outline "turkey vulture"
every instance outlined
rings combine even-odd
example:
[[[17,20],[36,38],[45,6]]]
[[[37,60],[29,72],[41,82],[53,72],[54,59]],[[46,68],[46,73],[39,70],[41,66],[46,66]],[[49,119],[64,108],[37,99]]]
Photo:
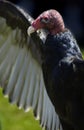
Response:
[[[9,97],[9,103],[16,103],[19,108],[24,108],[25,111],[28,111],[32,107],[34,114],[40,121],[41,126],[48,130],[56,130],[60,129],[67,130],[77,130],[84,129],[83,123],[84,121],[83,116],[84,118],[83,91],[83,83],[84,63],[81,52],[79,48],[75,39],[70,31],[65,27],[62,17],[57,10],[52,9],[45,11],[34,20],[29,14],[22,9],[9,2],[0,0],[0,84],[3,90],[4,95]]]

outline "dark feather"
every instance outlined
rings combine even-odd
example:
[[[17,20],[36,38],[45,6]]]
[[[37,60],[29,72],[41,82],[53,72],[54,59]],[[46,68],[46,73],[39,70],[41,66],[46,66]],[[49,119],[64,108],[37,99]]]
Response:
[[[83,87],[84,79],[84,61],[79,47],[76,41],[69,30],[64,31],[66,32],[62,32],[53,36],[54,35],[48,35],[45,45],[45,50],[44,52],[45,56],[43,66],[44,82],[45,80],[46,89],[50,98],[53,103],[55,107],[55,109],[58,114],[64,130],[79,130],[83,128],[84,128],[83,124],[84,118],[83,120],[84,114],[83,113],[84,107],[84,105],[82,97],[84,91]]]

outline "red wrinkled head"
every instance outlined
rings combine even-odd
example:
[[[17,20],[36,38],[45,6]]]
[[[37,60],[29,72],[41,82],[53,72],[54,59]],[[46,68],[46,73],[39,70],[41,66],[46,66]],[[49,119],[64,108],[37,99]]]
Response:
[[[63,19],[59,12],[53,9],[49,10],[44,12],[33,21],[32,25],[35,29],[36,30],[41,29],[45,29],[49,31],[49,33],[54,34],[56,34],[63,31],[65,27],[64,24]]]

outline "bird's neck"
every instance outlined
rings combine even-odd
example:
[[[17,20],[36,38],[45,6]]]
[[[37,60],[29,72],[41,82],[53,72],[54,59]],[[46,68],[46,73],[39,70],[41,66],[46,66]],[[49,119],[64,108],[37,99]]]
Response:
[[[52,35],[56,35],[58,33],[64,32],[65,30],[65,25],[63,23],[62,25],[60,24],[56,25],[58,24],[54,24],[52,28],[48,28],[51,29],[49,31]]]
[[[61,28],[61,29],[54,28],[50,30],[50,34],[53,35],[55,35],[61,32],[64,32],[64,29]]]

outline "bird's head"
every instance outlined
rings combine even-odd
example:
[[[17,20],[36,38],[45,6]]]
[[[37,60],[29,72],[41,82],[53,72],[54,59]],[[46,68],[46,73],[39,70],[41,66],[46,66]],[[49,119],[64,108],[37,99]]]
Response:
[[[49,10],[44,12],[40,15],[33,21],[31,25],[28,29],[28,33],[29,35],[34,32],[40,29],[44,29],[48,31],[48,32],[52,34],[56,34],[64,30],[65,26],[64,25],[63,19],[59,12],[53,9],[51,9]]]

